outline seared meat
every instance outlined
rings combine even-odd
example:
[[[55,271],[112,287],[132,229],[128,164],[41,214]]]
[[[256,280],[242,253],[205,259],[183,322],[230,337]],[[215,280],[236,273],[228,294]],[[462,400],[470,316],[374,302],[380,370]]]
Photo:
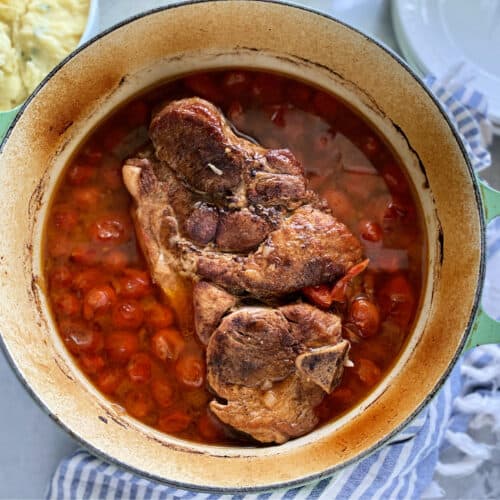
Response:
[[[235,135],[217,109],[209,103],[197,98],[175,101],[168,105],[153,119],[150,132],[158,160],[150,153],[150,159],[129,160],[124,168],[124,177],[128,188],[138,203],[138,210],[148,222],[140,222],[141,228],[149,227],[157,216],[144,212],[163,210],[164,224],[175,230],[167,245],[157,242],[161,249],[152,251],[146,244],[145,254],[166,252],[184,258],[180,271],[186,269],[239,295],[246,294],[263,299],[295,292],[305,287],[336,280],[362,258],[361,244],[345,226],[329,214],[313,192],[307,190],[301,167],[288,150],[267,150]]]
[[[210,405],[213,412],[224,422],[246,433],[263,442],[282,442],[310,431],[318,422],[313,408],[320,402],[325,392],[331,392],[340,380],[349,349],[349,343],[341,338],[341,323],[337,316],[319,310],[307,304],[297,304],[276,309],[265,307],[242,308],[225,317],[209,341],[207,355],[208,382],[217,395],[228,402],[213,401]]]
[[[215,241],[217,248],[223,251],[233,251],[242,252],[253,249],[262,242],[271,230],[270,224],[263,218],[251,212],[246,208],[240,210],[221,214],[216,234]]]
[[[236,135],[216,107],[198,97],[169,103],[151,120],[150,135],[154,147],[127,161],[123,168],[124,181],[135,201],[134,216],[138,237],[154,279],[169,297],[187,335],[193,328],[202,342],[207,344],[207,379],[218,399],[211,403],[212,411],[223,421],[263,442],[281,442],[309,431],[318,423],[313,408],[339,383],[350,345],[340,337],[341,326],[339,317],[302,303],[277,306],[290,301],[290,295],[306,287],[337,280],[362,258],[361,245],[344,224],[334,218],[319,198],[308,189],[300,164],[289,150],[268,150]]]
[[[304,205],[282,220],[278,228],[272,232],[256,251],[244,257],[235,257],[234,255],[211,251],[206,251],[197,259],[197,273],[203,277],[238,293],[247,292],[253,296],[263,298],[292,293],[310,285],[331,282],[343,275],[361,256],[360,244],[344,225],[328,214],[309,205]]]
[[[324,392],[318,387],[294,374],[265,391],[259,391],[243,386],[232,386],[224,388],[224,396],[228,401],[227,405],[215,400],[210,403],[211,410],[222,421],[250,435],[257,440],[264,443],[282,443],[293,437],[301,436],[312,430],[318,421],[313,409],[323,400]]]
[[[194,285],[193,292],[194,322],[195,330],[202,343],[207,344],[210,337],[227,311],[237,304],[237,298],[233,295],[218,287],[206,281],[199,281]]]
[[[283,380],[289,376],[295,369],[294,361],[299,351],[299,343],[294,337],[283,314],[277,309],[262,307],[241,308],[241,309],[225,317],[210,339],[207,349],[207,357],[208,379],[210,385],[220,396],[225,397],[222,388],[228,385],[242,385],[253,388],[269,387],[275,382]]]
[[[294,156],[287,150],[267,150],[235,135],[228,123],[215,106],[199,98],[192,98],[173,102],[161,110],[152,120],[150,134],[157,156],[163,162],[161,167],[157,172],[161,180],[170,176],[173,168],[177,177],[187,183],[193,189],[207,194],[225,207],[240,208],[251,205],[276,206],[292,208],[314,198],[313,192],[307,191],[302,169]]]

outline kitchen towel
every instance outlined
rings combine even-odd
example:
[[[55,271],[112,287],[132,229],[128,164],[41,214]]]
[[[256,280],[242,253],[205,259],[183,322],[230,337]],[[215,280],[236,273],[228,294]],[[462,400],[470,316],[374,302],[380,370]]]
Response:
[[[432,481],[436,464],[444,470],[450,465],[439,462],[440,446],[444,443],[448,447],[454,436],[451,426],[466,413],[455,405],[454,401],[468,401],[463,392],[465,373],[461,373],[459,362],[445,383],[427,407],[405,428],[388,443],[373,454],[329,477],[323,478],[307,485],[257,493],[225,492],[202,493],[159,483],[129,472],[94,456],[82,449],[62,461],[49,482],[46,499],[192,499],[196,500],[237,499],[330,499],[418,499],[427,491],[428,496],[440,496],[439,484]],[[462,137],[474,169],[479,171],[490,165],[490,156],[485,147],[488,141],[488,122],[486,118],[486,101],[482,95],[454,82],[449,78],[445,81],[430,77],[426,81],[430,90],[438,98]],[[500,224],[488,233],[489,259],[494,255],[500,256]],[[500,271],[496,276],[490,276],[490,285],[500,282]],[[499,318],[498,301],[489,308]],[[464,435],[465,423],[458,432]],[[464,363],[472,363],[467,357]],[[466,418],[472,417],[470,410]]]

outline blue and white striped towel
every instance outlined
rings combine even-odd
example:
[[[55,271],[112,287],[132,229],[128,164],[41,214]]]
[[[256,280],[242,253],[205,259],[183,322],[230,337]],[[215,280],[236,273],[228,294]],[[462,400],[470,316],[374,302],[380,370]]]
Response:
[[[305,486],[253,494],[234,494],[200,493],[167,486],[141,477],[109,464],[81,449],[61,462],[54,474],[47,491],[46,499],[167,499],[188,498],[196,500],[235,499],[323,499],[419,499],[431,482],[438,459],[440,446],[447,432],[453,407],[453,400],[459,395],[462,385],[460,370],[458,364],[442,388],[430,404],[403,430],[385,446],[367,458],[342,470],[333,476]],[[427,81],[431,89],[444,105],[462,137],[475,169],[480,170],[489,166],[490,159],[480,132],[487,126],[485,99],[479,94],[455,85],[451,91],[431,76]],[[500,224],[498,230],[487,235],[496,247],[496,253],[500,258]],[[497,301],[493,315],[500,317]]]
[[[444,106],[448,115],[464,140],[465,147],[476,172],[480,172],[491,165],[491,157],[489,152],[486,148],[492,141],[492,126],[487,117],[487,100],[483,94],[456,81],[463,67],[459,65],[453,69],[459,72],[448,73],[443,78],[439,79],[434,76],[428,76],[425,80],[428,86]]]

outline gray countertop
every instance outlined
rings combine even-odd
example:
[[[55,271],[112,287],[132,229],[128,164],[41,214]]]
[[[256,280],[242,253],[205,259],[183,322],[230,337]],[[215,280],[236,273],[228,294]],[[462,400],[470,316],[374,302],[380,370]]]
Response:
[[[35,403],[15,376],[3,355],[0,353],[0,499],[36,499],[42,497],[49,479],[61,459],[75,449],[79,445],[51,420]],[[337,0],[331,3],[330,11],[337,17],[377,38],[397,51],[397,48],[390,21],[389,0]],[[100,0],[100,28],[105,29],[119,21],[145,10],[168,4],[173,2],[157,0]],[[500,178],[498,164],[500,157],[500,139],[493,145],[497,168],[489,169],[485,176],[495,185],[500,187]],[[327,2],[320,0],[296,2],[317,9],[324,8]]]

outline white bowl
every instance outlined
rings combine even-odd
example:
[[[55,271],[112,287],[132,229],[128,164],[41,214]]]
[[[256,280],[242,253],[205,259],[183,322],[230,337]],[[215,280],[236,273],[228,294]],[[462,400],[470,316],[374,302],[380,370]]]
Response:
[[[88,41],[90,39],[98,33],[99,18],[98,14],[99,10],[99,5],[98,7],[99,0],[90,0],[89,10],[85,29],[78,43],[77,47]],[[24,102],[14,108],[4,111],[0,111],[0,141],[2,140],[7,130],[19,111]]]

